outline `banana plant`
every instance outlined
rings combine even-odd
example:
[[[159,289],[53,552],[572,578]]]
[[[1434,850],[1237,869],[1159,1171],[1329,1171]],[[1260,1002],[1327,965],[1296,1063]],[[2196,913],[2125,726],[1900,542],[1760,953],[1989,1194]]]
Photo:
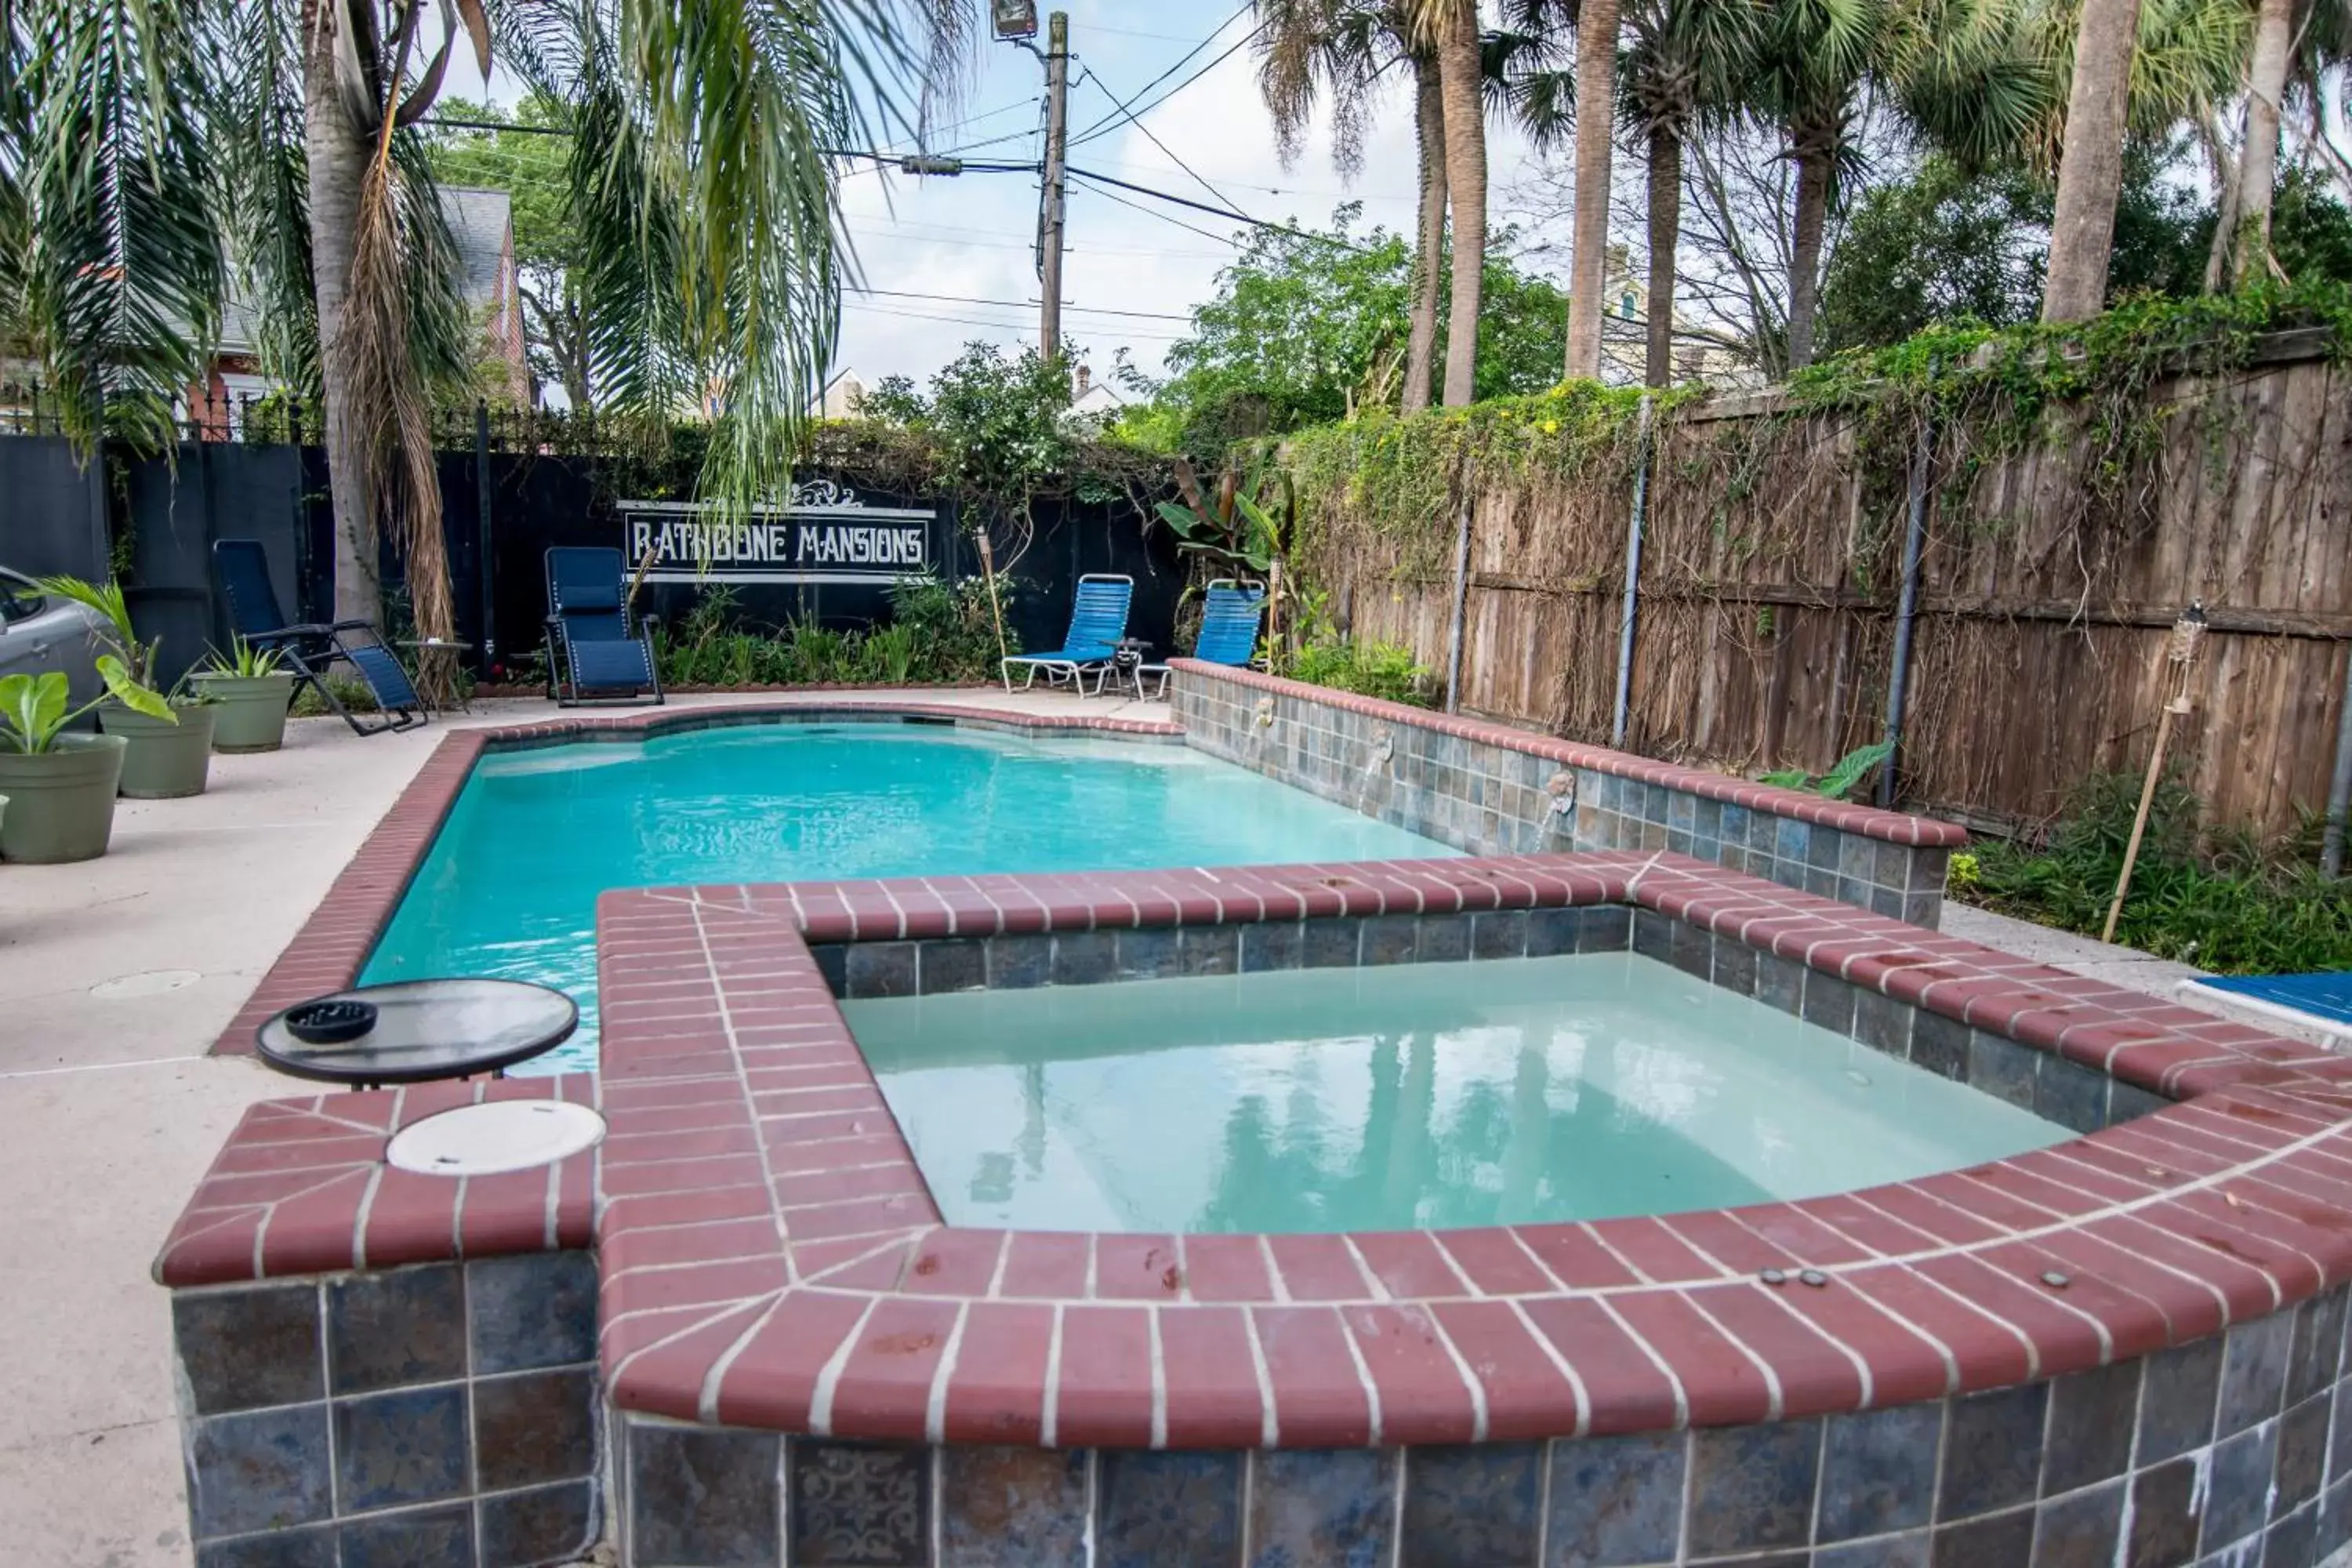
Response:
[[[1830,773],[1818,778],[1802,769],[1765,773],[1758,781],[1771,786],[1811,791],[1829,799],[1841,800],[1848,798],[1856,787],[1875,769],[1888,761],[1895,750],[1889,742],[1881,742],[1854,750],[1840,760]]]
[[[1183,502],[1158,501],[1157,513],[1179,535],[1179,550],[1198,553],[1230,571],[1245,572],[1262,580],[1277,574],[1287,543],[1282,500],[1274,494],[1281,479],[1258,467],[1246,475],[1230,468],[1221,477],[1213,500],[1204,493],[1188,462],[1176,464],[1176,480]]]
[[[96,666],[107,687],[108,695],[72,709],[67,675],[56,671],[0,677],[0,750],[24,754],[47,754],[68,724],[110,699],[152,718],[177,723],[177,715],[163,696],[134,679],[121,660],[109,654],[97,658]]]

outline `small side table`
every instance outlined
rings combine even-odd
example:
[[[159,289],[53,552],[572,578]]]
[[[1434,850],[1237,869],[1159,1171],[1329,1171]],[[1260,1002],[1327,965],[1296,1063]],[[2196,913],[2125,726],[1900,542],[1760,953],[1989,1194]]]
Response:
[[[564,994],[536,984],[499,979],[471,978],[421,980],[359,987],[310,1000],[365,1002],[378,1009],[373,1027],[352,1040],[316,1045],[298,1039],[287,1026],[285,1011],[271,1017],[256,1031],[257,1050],[266,1065],[293,1077],[367,1089],[490,1074],[502,1077],[505,1068],[550,1051],[575,1033],[579,1016],[577,1005]]]
[[[1153,644],[1147,639],[1129,637],[1115,643],[1112,660],[1105,672],[1106,678],[1117,681],[1123,689],[1131,690],[1138,700],[1142,700],[1142,679],[1139,672]],[[1102,684],[1098,680],[1097,696]]]
[[[396,646],[411,651],[411,663],[421,677],[422,655],[430,652],[446,652],[456,655],[472,651],[474,645],[469,642],[451,639],[425,638],[402,640]],[[461,694],[457,700],[457,710],[470,713],[470,707]]]

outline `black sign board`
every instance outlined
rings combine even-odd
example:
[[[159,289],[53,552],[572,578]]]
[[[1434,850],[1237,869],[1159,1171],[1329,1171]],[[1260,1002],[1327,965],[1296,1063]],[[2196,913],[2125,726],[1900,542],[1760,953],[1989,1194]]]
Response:
[[[795,484],[788,507],[754,509],[743,521],[726,523],[708,503],[620,500],[621,545],[633,568],[652,553],[646,582],[759,584],[884,584],[934,573],[934,510],[866,505],[855,492],[828,479]]]

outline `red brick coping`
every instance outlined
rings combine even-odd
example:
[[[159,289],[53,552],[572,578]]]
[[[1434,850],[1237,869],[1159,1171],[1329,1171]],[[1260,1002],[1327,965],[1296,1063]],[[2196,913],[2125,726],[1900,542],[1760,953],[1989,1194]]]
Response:
[[[1200,678],[1229,681],[1277,695],[1311,700],[1348,711],[1600,772],[1877,839],[1917,847],[1958,847],[1969,840],[1965,827],[1940,819],[1881,810],[1822,797],[1812,793],[1762,784],[1725,773],[1685,767],[1494,722],[1426,710],[1275,677],[1253,670],[1181,658],[1171,661],[1172,670]]]
[[[1613,854],[1230,869],[614,891],[599,903],[604,1069],[595,1088],[612,1131],[596,1162],[604,1377],[618,1406],[686,1420],[872,1439],[1188,1447],[1434,1443],[1745,1423],[1924,1400],[2131,1359],[2294,1304],[2352,1273],[2352,1061],[1683,857]],[[1274,1237],[1046,1234],[946,1227],[804,942],[1545,907],[1620,900],[1680,919],[2187,1100],[2074,1142],[1983,1166],[1825,1198],[1654,1217],[1433,1232]],[[383,1133],[465,1089],[318,1097],[250,1111],[165,1245],[156,1275],[174,1287],[583,1243],[572,1169],[425,1190],[380,1166]]]
[[[213,1046],[213,1054],[250,1055],[258,1026],[288,1005],[353,984],[480,756],[494,752],[599,740],[635,742],[664,735],[761,721],[831,722],[919,718],[984,730],[1014,730],[1039,735],[1104,733],[1181,737],[1181,729],[1170,723],[1087,716],[1056,717],[928,702],[866,700],[753,704],[680,710],[655,709],[575,714],[527,724],[456,731],[447,734],[337,879],[298,936],[289,944]]]

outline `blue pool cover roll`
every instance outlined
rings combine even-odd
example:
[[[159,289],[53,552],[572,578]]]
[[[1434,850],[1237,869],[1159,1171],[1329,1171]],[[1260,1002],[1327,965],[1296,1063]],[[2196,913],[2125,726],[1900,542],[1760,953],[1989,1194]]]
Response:
[[[2352,970],[2289,975],[2213,977],[2200,981],[2200,986],[2305,1014],[2339,1026],[2352,1027]]]

